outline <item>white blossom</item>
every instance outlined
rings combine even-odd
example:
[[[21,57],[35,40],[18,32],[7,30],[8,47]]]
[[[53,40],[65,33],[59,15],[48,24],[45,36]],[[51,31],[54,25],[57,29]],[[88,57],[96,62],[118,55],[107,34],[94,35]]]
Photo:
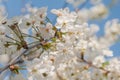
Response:
[[[91,20],[103,18],[107,17],[106,16],[108,11],[106,6],[100,1],[102,0],[90,0],[93,5],[89,8],[83,8],[77,11],[71,11],[68,7],[63,9],[52,9],[51,12],[57,16],[55,24],[52,24],[52,21],[50,21],[47,15],[47,8],[45,7],[41,8],[33,7],[29,4],[26,5],[26,9],[27,9],[29,13],[23,16],[17,16],[13,18],[7,20],[3,23],[2,24],[0,20],[0,63],[3,67],[0,66],[0,79],[5,80],[4,73],[6,76],[7,72],[12,73],[7,77],[13,80],[27,80],[25,79],[32,80],[111,80],[111,79],[115,80],[119,80],[120,78],[120,62],[118,58],[114,58],[114,53],[110,48],[120,37],[120,23],[118,19],[116,19],[109,21],[105,24],[104,34],[98,37],[96,33],[100,30],[98,25],[88,22]],[[75,8],[86,1],[87,0],[67,0],[68,3],[72,4]],[[23,69],[24,70],[24,67],[27,72],[25,78],[24,76],[24,72],[22,74],[21,70]],[[0,19],[2,14],[0,12]],[[3,74],[2,72],[1,70],[3,70]]]

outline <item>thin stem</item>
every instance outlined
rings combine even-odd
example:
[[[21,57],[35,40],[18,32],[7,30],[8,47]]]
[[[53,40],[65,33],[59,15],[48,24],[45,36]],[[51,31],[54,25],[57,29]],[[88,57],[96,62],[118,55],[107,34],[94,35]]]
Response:
[[[42,38],[38,33],[40,32],[39,29],[32,26],[32,27],[36,32],[38,36],[42,39]]]
[[[37,39],[38,40],[40,39],[36,37],[25,33],[21,33],[28,36],[25,37],[31,37]]]
[[[5,35],[6,37],[19,43],[21,42],[7,35]]]
[[[21,38],[20,38],[18,33],[16,29],[15,31],[16,28],[12,29],[11,26],[8,26],[15,34],[21,41]],[[18,27],[16,25],[13,26]]]
[[[38,31],[38,33],[37,33],[39,37],[40,37],[41,40],[42,38],[43,37],[39,34],[38,34],[40,31],[37,26],[36,28]]]
[[[36,30],[34,26],[31,27],[36,31],[37,34],[39,32]]]
[[[51,23],[52,25],[52,21],[46,16],[47,21]]]
[[[8,44],[13,45],[18,45],[18,43],[11,42],[7,41]]]
[[[18,32],[20,36],[18,37],[22,40],[20,41],[24,41],[24,39],[22,35],[22,33],[18,26],[19,25],[16,25]]]

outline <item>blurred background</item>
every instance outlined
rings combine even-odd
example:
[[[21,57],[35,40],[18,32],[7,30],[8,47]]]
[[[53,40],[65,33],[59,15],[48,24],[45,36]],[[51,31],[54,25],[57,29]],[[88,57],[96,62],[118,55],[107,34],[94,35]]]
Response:
[[[2,0],[2,1],[0,0],[0,6],[4,5],[5,7],[7,18],[11,18],[15,16],[25,15],[27,12],[25,10],[26,7],[29,3],[32,7],[36,7],[38,8],[43,7],[47,7],[48,9],[48,16],[53,23],[55,23],[56,16],[51,13],[50,10],[53,9],[58,9],[66,7],[69,7],[72,12],[74,9],[74,8],[71,4],[67,4],[66,1],[67,0]],[[108,15],[107,17],[103,19],[90,21],[89,23],[94,23],[100,26],[100,31],[96,34],[99,36],[104,34],[104,26],[106,22],[106,21],[114,19],[119,19],[120,21],[120,0],[102,0],[103,3],[108,7],[109,11]],[[113,50],[115,54],[113,55],[116,56],[120,56],[120,40],[110,48],[112,49],[110,50]],[[78,6],[79,9],[84,8],[88,8],[93,5],[91,5],[89,0],[86,0],[84,3]]]

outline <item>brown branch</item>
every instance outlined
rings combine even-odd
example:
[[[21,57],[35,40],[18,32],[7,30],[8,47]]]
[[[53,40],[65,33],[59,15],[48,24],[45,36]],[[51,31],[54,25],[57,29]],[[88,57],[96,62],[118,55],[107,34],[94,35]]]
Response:
[[[4,71],[9,68],[9,66],[17,63],[22,60],[21,59],[20,57],[24,54],[26,53],[33,48],[38,47],[36,46],[42,45],[41,41],[40,43],[38,43],[32,46],[28,47],[29,48],[25,50],[20,54],[9,62],[4,68],[0,69],[0,74]]]

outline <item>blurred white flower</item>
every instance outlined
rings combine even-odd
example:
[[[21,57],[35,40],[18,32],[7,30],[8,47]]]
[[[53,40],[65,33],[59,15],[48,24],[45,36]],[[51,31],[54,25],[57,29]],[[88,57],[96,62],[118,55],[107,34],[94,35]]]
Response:
[[[45,27],[40,27],[40,34],[43,39],[48,40],[53,37],[54,37],[55,33],[55,31],[51,29],[53,28],[52,24],[48,23],[47,23]]]
[[[102,65],[103,62],[104,64],[105,60],[104,56],[98,56],[94,59],[93,64],[99,67],[103,66]]]
[[[89,15],[91,19],[101,18],[105,18],[107,15],[108,11],[107,7],[103,4],[100,4],[96,5],[90,8],[90,15]]]
[[[109,50],[103,50],[103,55],[107,56],[111,56],[112,58],[113,54],[113,51]]]
[[[70,4],[71,4],[76,8],[80,5],[86,1],[87,0],[67,0],[66,2]]]
[[[90,0],[92,4],[96,5],[102,2],[102,0]]]
[[[9,61],[9,55],[7,54],[0,54],[0,63],[3,64],[7,64]]]

